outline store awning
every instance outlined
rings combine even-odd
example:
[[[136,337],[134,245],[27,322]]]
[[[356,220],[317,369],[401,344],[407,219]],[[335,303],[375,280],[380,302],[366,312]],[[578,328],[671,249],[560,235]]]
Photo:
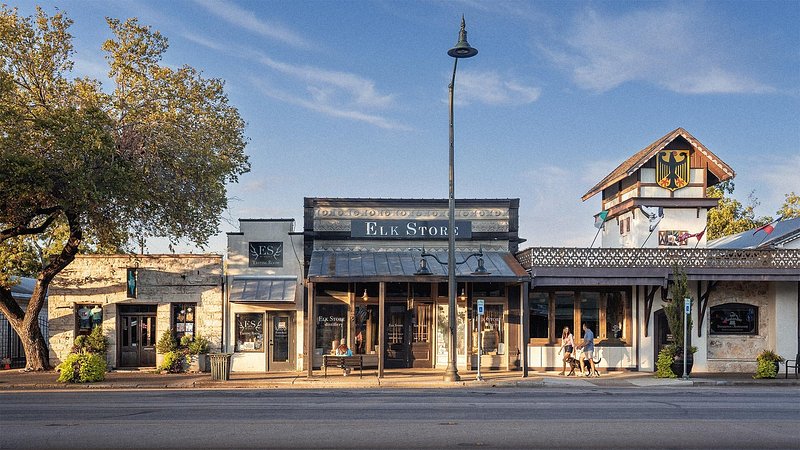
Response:
[[[436,257],[429,256],[425,257],[431,275],[417,275],[422,257],[422,251],[343,251],[319,250],[312,253],[308,276],[309,280],[315,282],[343,282],[350,281],[373,282],[377,281],[440,282],[447,280],[447,265],[438,263],[435,258],[447,263],[447,251],[428,251]],[[487,282],[523,282],[529,280],[529,275],[510,252],[483,251],[484,266],[489,273],[485,275],[473,275],[478,265],[478,257],[472,257],[462,264],[456,264],[456,277],[458,281]],[[473,253],[469,251],[456,251],[456,262],[460,263]]]
[[[230,297],[230,302],[249,303],[270,303],[295,302],[296,289],[297,285],[297,277],[234,277],[231,288]]]

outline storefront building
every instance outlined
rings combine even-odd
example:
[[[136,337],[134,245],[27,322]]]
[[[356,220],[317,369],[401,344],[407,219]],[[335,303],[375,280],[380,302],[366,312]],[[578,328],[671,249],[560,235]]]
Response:
[[[585,323],[595,334],[602,369],[654,370],[658,352],[671,341],[663,306],[670,297],[669,286],[675,281],[673,271],[677,267],[686,273],[693,300],[691,342],[698,350],[694,357],[694,370],[701,372],[754,372],[757,353],[768,348],[791,360],[797,354],[800,337],[800,251],[788,248],[766,248],[762,250],[705,249],[707,213],[719,200],[707,197],[707,188],[735,176],[731,168],[682,128],[678,128],[633,155],[588,192],[583,199],[602,193],[601,212],[594,218],[602,248],[530,248],[518,253],[517,258],[530,274],[529,307],[530,311],[528,345],[531,368],[552,369],[562,365],[558,354],[562,329],[567,325],[577,338],[582,335],[581,325]]]
[[[107,353],[108,366],[115,368],[156,367],[163,355],[157,354],[156,345],[163,332],[168,329],[180,340],[184,335],[208,338],[211,352],[219,352],[222,339],[222,257],[218,255],[80,255],[54,279],[50,286],[48,307],[50,360],[53,365],[59,364],[70,352],[75,337],[88,334],[99,325],[109,342]]]
[[[305,367],[309,375],[322,364],[322,357],[344,342],[355,354],[363,355],[365,365],[376,367],[381,377],[386,368],[446,368],[448,360],[448,295],[447,272],[448,200],[430,199],[369,199],[305,198],[304,225],[308,312],[306,327],[309,358]],[[481,363],[484,369],[506,369],[520,367],[523,347],[521,319],[528,275],[513,256],[518,248],[518,199],[456,200],[457,354],[459,369],[476,369],[479,338],[484,354]],[[485,315],[479,318],[474,312],[477,299],[485,301]],[[478,264],[483,264],[487,273],[479,273]]]
[[[226,268],[225,347],[226,352],[232,353],[231,370],[235,372],[274,372],[302,370],[303,356],[304,287],[303,282],[303,232],[294,232],[294,219],[240,219],[240,232],[228,233],[228,256]]]

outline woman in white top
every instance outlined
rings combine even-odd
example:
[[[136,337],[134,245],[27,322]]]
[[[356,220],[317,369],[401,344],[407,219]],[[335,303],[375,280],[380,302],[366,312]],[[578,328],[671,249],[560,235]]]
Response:
[[[574,336],[570,331],[569,327],[565,326],[562,332],[561,347],[558,353],[559,354],[564,351],[563,363],[562,372],[559,373],[559,375],[565,375],[567,363],[571,355],[574,350]]]

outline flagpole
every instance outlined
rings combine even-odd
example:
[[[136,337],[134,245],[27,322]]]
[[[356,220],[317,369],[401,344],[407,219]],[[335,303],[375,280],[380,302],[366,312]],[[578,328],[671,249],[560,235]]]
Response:
[[[697,241],[694,248],[696,249],[698,246],[700,241],[704,235],[707,229],[707,225],[700,233],[700,235],[701,236],[697,237]]]
[[[593,246],[599,234],[602,229],[602,226],[600,227],[596,233],[596,234],[590,246],[590,248],[593,248]]]
[[[644,246],[649,239],[655,229],[652,229],[643,243],[640,248],[644,248]]]

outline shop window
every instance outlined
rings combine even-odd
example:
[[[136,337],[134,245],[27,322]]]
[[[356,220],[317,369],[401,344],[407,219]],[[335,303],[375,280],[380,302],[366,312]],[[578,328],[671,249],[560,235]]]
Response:
[[[473,297],[477,298],[484,297],[505,297],[505,286],[501,283],[474,283],[472,286],[472,293]]]
[[[378,338],[379,316],[379,309],[377,305],[360,305],[355,307],[354,342],[354,347],[353,352],[356,354],[376,354],[379,343]]]
[[[729,303],[710,307],[710,334],[715,335],[754,335],[758,334],[758,307],[754,305],[735,303]]]
[[[606,297],[606,304],[605,315],[606,319],[605,336],[608,339],[622,340],[625,336],[624,330],[625,316],[624,296],[619,292],[608,293]]]
[[[411,289],[412,297],[416,299],[427,298],[431,297],[431,283],[411,283]]]
[[[570,292],[568,293],[557,293],[555,301],[555,329],[554,333],[560,338],[563,328],[568,327],[573,334],[577,336],[574,321],[575,323],[574,312],[575,306],[574,295]],[[557,342],[554,336],[550,336],[553,342]]]
[[[408,283],[389,282],[391,283],[386,283],[386,296],[389,297],[402,298],[404,299],[408,297]],[[375,296],[377,297],[377,293]]]
[[[530,307],[530,338],[537,339],[548,339],[549,335],[549,293],[530,293],[529,309]]]
[[[317,305],[316,324],[316,334],[315,347],[317,354],[323,354],[328,353],[337,346],[342,338],[346,338],[346,332],[345,327],[348,310],[347,305],[333,305],[321,304]]]
[[[320,297],[343,298],[347,298],[349,294],[349,290],[350,286],[346,283],[319,283],[316,288],[316,295]],[[361,292],[363,294],[363,287]]]
[[[235,314],[236,330],[236,341],[235,352],[259,352],[263,351],[264,332],[264,328],[263,324],[264,318],[263,314],[259,313],[245,313],[241,314]]]
[[[102,325],[103,314],[102,307],[98,304],[81,304],[76,306],[75,312],[76,316],[76,336],[90,334],[95,327]]]
[[[473,352],[477,353],[478,350],[477,343],[478,336],[480,336],[482,344],[482,353],[500,355],[505,354],[504,335],[503,305],[487,304],[484,308],[484,314],[482,318],[476,314],[474,315],[473,326]],[[477,311],[477,303],[472,309]]]
[[[583,335],[582,325],[585,323],[594,334],[597,339],[600,335],[598,326],[599,322],[599,300],[600,294],[596,292],[582,292],[580,295],[580,308],[581,312],[580,323],[581,321],[580,335]]]
[[[172,322],[171,327],[177,340],[180,341],[181,338],[186,335],[194,337],[195,331],[195,327],[196,303],[176,303],[172,305]]]

